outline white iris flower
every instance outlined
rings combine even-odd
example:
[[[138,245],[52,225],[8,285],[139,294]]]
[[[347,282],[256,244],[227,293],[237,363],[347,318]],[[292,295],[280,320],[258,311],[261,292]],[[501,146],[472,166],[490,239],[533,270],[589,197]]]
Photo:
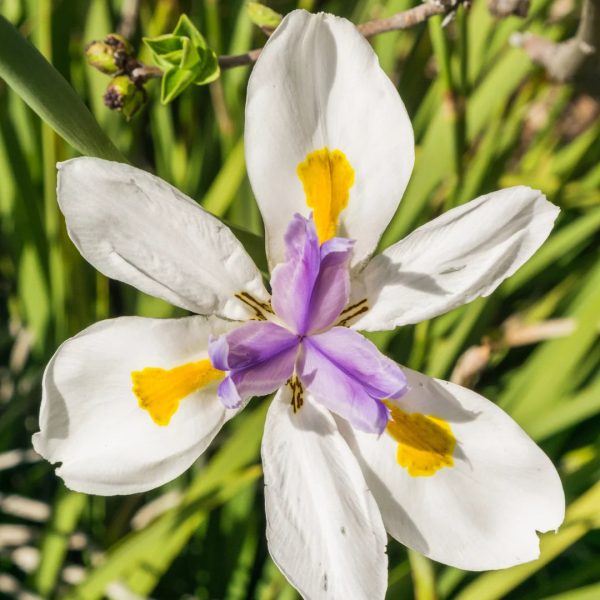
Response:
[[[117,318],[97,323],[63,344],[46,368],[36,450],[53,463],[69,488],[93,494],[126,494],[148,490],[177,477],[197,459],[224,425],[253,396],[277,391],[268,411],[262,446],[269,550],[275,562],[305,598],[384,599],[387,581],[386,533],[433,559],[468,570],[497,569],[535,559],[540,551],[537,532],[557,529],[564,517],[564,497],[558,474],[547,457],[505,412],[473,391],[402,368],[383,356],[357,330],[385,330],[426,320],[491,292],[535,252],[550,233],[558,210],[534,189],[516,187],[489,194],[443,214],[374,258],[370,258],[405,189],[414,163],[413,133],[403,104],[368,43],[350,22],[328,15],[295,11],[286,17],[268,42],[252,74],[248,92],[245,135],[248,172],[264,220],[271,273],[272,298],[255,264],[229,229],[172,186],[134,167],[92,158],[75,159],[60,165],[58,197],[72,239],[82,254],[98,271],[199,315],[178,319]]]

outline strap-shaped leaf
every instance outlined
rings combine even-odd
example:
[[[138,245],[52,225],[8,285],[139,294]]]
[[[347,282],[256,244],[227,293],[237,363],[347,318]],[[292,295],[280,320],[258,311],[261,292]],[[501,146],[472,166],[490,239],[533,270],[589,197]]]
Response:
[[[0,15],[0,77],[47,123],[72,146],[82,154],[122,162],[127,161],[102,130],[86,106],[66,80],[41,54],[37,49],[21,36],[12,24]]]

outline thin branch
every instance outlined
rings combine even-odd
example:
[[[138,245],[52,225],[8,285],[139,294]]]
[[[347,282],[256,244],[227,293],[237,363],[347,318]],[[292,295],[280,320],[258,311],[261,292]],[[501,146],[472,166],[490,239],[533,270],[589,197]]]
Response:
[[[459,385],[470,388],[473,387],[480,375],[487,366],[491,357],[492,349],[491,342],[485,338],[479,346],[471,346],[459,357],[450,377],[450,381]]]
[[[254,49],[246,53],[238,55],[222,55],[218,58],[220,69],[226,69],[253,64],[259,57],[261,49]]]
[[[139,13],[140,0],[125,0],[121,14],[121,22],[117,32],[127,39],[132,38],[135,32]]]
[[[225,138],[230,139],[234,132],[235,127],[232,119],[229,113],[224,93],[222,79],[219,78],[209,84],[209,88],[213,107],[220,132]]]
[[[409,29],[418,25],[437,15],[449,15],[455,11],[460,3],[464,3],[464,0],[432,0],[402,12],[397,13],[387,18],[375,19],[358,25],[357,28],[366,38],[388,32]],[[254,64],[260,55],[262,49],[258,48],[239,55],[222,55],[218,57],[219,66],[222,70]],[[148,66],[138,62],[136,67],[131,71],[135,81],[143,82],[152,78],[158,78],[162,76],[162,70],[157,67]]]
[[[405,11],[397,13],[387,18],[376,19],[357,25],[357,29],[366,37],[370,37],[391,31],[404,30],[414,27],[426,21],[431,17],[438,15],[447,15],[455,11],[462,0],[434,0],[422,4]],[[259,57],[261,50],[260,48],[238,55],[224,55],[219,57],[219,64],[222,69],[226,69],[253,64]]]
[[[503,18],[513,15],[523,18],[527,16],[530,6],[530,0],[488,0],[488,8],[491,14],[496,17]]]
[[[574,332],[577,324],[575,320],[571,318],[558,318],[530,324],[526,324],[516,317],[507,319],[502,326],[503,334],[500,342],[503,347],[515,347],[537,343],[541,341],[568,336]]]
[[[130,74],[132,81],[137,84],[141,84],[150,79],[155,78],[159,78],[163,76],[163,70],[159,67],[144,64],[137,62],[133,69],[131,69]]]
[[[549,76],[556,81],[563,82],[572,80],[580,71],[590,56],[597,54],[600,47],[600,0],[584,0],[581,17],[576,35],[572,38],[560,43],[556,43],[534,34],[517,34],[511,39],[511,43],[516,46],[522,47],[532,60],[545,68]]]
[[[460,2],[452,2],[445,0],[431,2],[426,2],[410,9],[396,14],[387,18],[377,19],[365,22],[357,26],[358,30],[367,38],[383,33],[398,30],[406,30],[424,22],[431,17],[438,15],[445,15],[455,10]]]
[[[576,321],[571,318],[552,319],[540,322],[528,324],[523,322],[519,316],[508,317],[501,327],[501,335],[499,339],[493,340],[487,336],[483,338],[479,345],[469,347],[458,359],[450,378],[452,382],[467,387],[472,387],[489,363],[493,353],[501,352],[511,348],[538,343],[544,341],[571,335],[576,330]]]

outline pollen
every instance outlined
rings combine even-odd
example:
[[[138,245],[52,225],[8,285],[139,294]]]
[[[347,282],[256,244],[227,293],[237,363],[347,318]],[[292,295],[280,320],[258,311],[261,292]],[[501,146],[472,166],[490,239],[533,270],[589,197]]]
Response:
[[[205,359],[195,362],[191,362],[169,370],[155,367],[147,367],[140,371],[132,371],[131,376],[133,385],[132,390],[137,398],[140,407],[147,410],[154,422],[160,426],[167,426],[184,398],[206,385],[219,379],[223,376],[223,372],[212,367],[210,360]]]
[[[448,422],[439,417],[417,413],[408,413],[393,404],[385,402],[391,412],[391,418],[387,426],[387,431],[398,444],[396,454],[396,459],[399,465],[407,469],[410,476],[417,477],[426,477],[434,475],[437,471],[444,467],[450,467],[454,465],[453,454],[456,444],[456,439]]]
[[[315,224],[320,243],[323,243],[336,235],[340,213],[348,206],[350,188],[353,186],[355,175],[354,170],[343,152],[338,149],[331,151],[326,147],[309,153],[303,162],[299,163],[297,167],[297,174],[303,185],[307,204],[313,211]]]

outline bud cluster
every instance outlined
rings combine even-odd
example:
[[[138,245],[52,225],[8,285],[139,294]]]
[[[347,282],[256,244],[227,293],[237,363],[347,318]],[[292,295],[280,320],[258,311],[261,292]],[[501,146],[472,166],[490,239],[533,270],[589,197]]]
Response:
[[[204,37],[187,15],[182,13],[173,32],[153,37],[143,37],[144,43],[151,52],[156,66],[146,65],[139,61],[126,38],[113,32],[100,41],[93,41],[86,46],[85,55],[90,65],[112,78],[103,97],[105,105],[112,110],[120,111],[128,120],[136,114],[147,100],[145,85],[150,78],[161,78],[161,102],[166,105],[170,103],[191,85],[207,85],[219,77],[220,73],[219,59],[214,50],[209,48]],[[265,16],[264,6],[259,12],[259,17],[272,23],[277,20],[277,13],[267,12]]]
[[[132,118],[146,102],[147,96],[144,84],[147,78],[139,74],[144,72],[144,66],[136,58],[131,44],[123,36],[112,32],[100,41],[92,41],[86,46],[85,53],[88,64],[112,78],[103,97],[104,103],[109,109],[120,111],[128,120]]]

